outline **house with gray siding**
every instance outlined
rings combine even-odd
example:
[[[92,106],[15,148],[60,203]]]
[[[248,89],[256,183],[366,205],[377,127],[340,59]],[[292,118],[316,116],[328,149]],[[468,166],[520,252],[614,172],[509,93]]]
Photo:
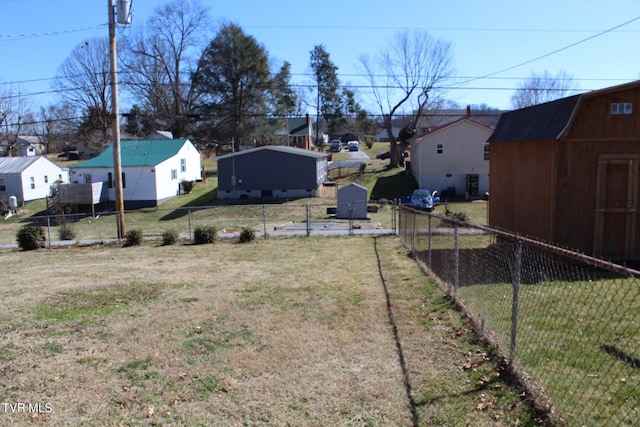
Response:
[[[292,199],[318,196],[318,188],[328,179],[328,154],[294,147],[280,146],[262,146],[217,157],[218,167],[218,197],[222,199],[275,198]]]

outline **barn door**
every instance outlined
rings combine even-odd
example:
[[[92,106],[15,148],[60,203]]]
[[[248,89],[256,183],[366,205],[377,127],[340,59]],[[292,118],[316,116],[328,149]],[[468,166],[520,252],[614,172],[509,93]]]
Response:
[[[638,185],[640,156],[601,156],[598,163],[596,197],[596,208],[594,238],[594,255],[609,259],[640,259],[640,240],[637,235],[640,230],[637,211],[638,201]]]

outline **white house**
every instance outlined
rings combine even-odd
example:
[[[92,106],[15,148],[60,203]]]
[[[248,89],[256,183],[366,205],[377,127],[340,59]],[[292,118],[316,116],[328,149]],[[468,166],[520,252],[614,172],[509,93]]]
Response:
[[[468,118],[462,118],[437,127],[427,129],[425,133],[412,137],[410,150],[411,170],[420,188],[435,190],[450,196],[455,190],[455,194],[473,197],[483,195],[489,191],[489,145],[487,141],[493,130]]]
[[[40,136],[34,135],[19,135],[17,139],[16,146],[18,151],[18,155],[23,157],[41,155],[45,154],[46,150],[46,146],[44,142],[44,138]]]
[[[121,141],[121,161],[124,205],[126,210],[142,207],[156,206],[180,193],[182,181],[197,181],[202,179],[201,155],[192,143],[186,138],[180,139],[163,139],[125,140]],[[110,144],[101,154],[96,157],[71,167],[71,182],[77,184],[104,182],[102,201],[115,201],[113,169],[113,148]]]
[[[69,173],[68,169],[62,167],[42,156],[30,156],[28,157],[0,157],[0,199],[7,201],[13,194],[17,199],[18,203],[21,205],[25,202],[44,198],[50,195],[51,191],[51,187],[57,180],[65,183],[69,182]]]

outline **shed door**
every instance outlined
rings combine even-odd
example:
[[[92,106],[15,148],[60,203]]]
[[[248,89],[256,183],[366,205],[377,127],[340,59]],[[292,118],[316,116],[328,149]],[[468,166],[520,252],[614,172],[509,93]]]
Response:
[[[596,197],[596,207],[594,241],[594,255],[608,259],[640,259],[640,240],[637,235],[638,225],[637,205],[640,156],[601,156],[598,163]]]

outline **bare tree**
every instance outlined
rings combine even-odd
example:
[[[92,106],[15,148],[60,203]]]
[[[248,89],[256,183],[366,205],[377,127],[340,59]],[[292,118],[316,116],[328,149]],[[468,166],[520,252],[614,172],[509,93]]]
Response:
[[[109,73],[110,69],[109,58],[109,43],[107,38],[94,38],[81,43],[76,47],[59,68],[52,87],[60,93],[62,101],[77,106],[87,117],[91,117],[90,132],[85,132],[82,137],[84,143],[90,150],[98,150],[108,143],[108,139],[111,126],[111,97]]]
[[[205,43],[204,31],[210,29],[208,10],[197,0],[176,0],[157,8],[154,15],[149,21],[145,31],[136,34],[125,41],[122,51],[123,74],[122,83],[140,106],[144,115],[151,116],[159,129],[169,130],[177,137],[183,136],[188,132],[189,118],[197,98],[190,81]]]
[[[382,124],[386,131],[390,142],[392,156],[390,162],[391,167],[397,166],[400,158],[397,145],[398,139],[393,133],[394,116],[403,112],[411,117],[410,131],[414,130],[418,120],[423,113],[441,94],[440,85],[452,77],[454,71],[450,43],[432,37],[425,31],[404,31],[395,34],[387,46],[372,58],[363,54],[359,59],[370,88],[370,94],[382,117]]]
[[[53,153],[67,151],[80,125],[77,112],[73,104],[63,102],[59,104],[53,104],[40,108],[39,117],[37,125],[37,133],[41,136],[47,147],[48,153]]]
[[[551,101],[564,97],[571,91],[577,89],[577,85],[570,74],[561,70],[554,76],[546,70],[540,74],[533,72],[530,77],[522,81],[511,98],[511,102],[514,109],[518,109]]]
[[[30,109],[31,105],[28,96],[22,96],[20,88],[16,89],[12,84],[4,87],[0,86],[0,140],[7,149],[2,155],[12,155],[16,154],[16,143],[19,135],[24,133],[35,134],[34,130],[36,122]]]

